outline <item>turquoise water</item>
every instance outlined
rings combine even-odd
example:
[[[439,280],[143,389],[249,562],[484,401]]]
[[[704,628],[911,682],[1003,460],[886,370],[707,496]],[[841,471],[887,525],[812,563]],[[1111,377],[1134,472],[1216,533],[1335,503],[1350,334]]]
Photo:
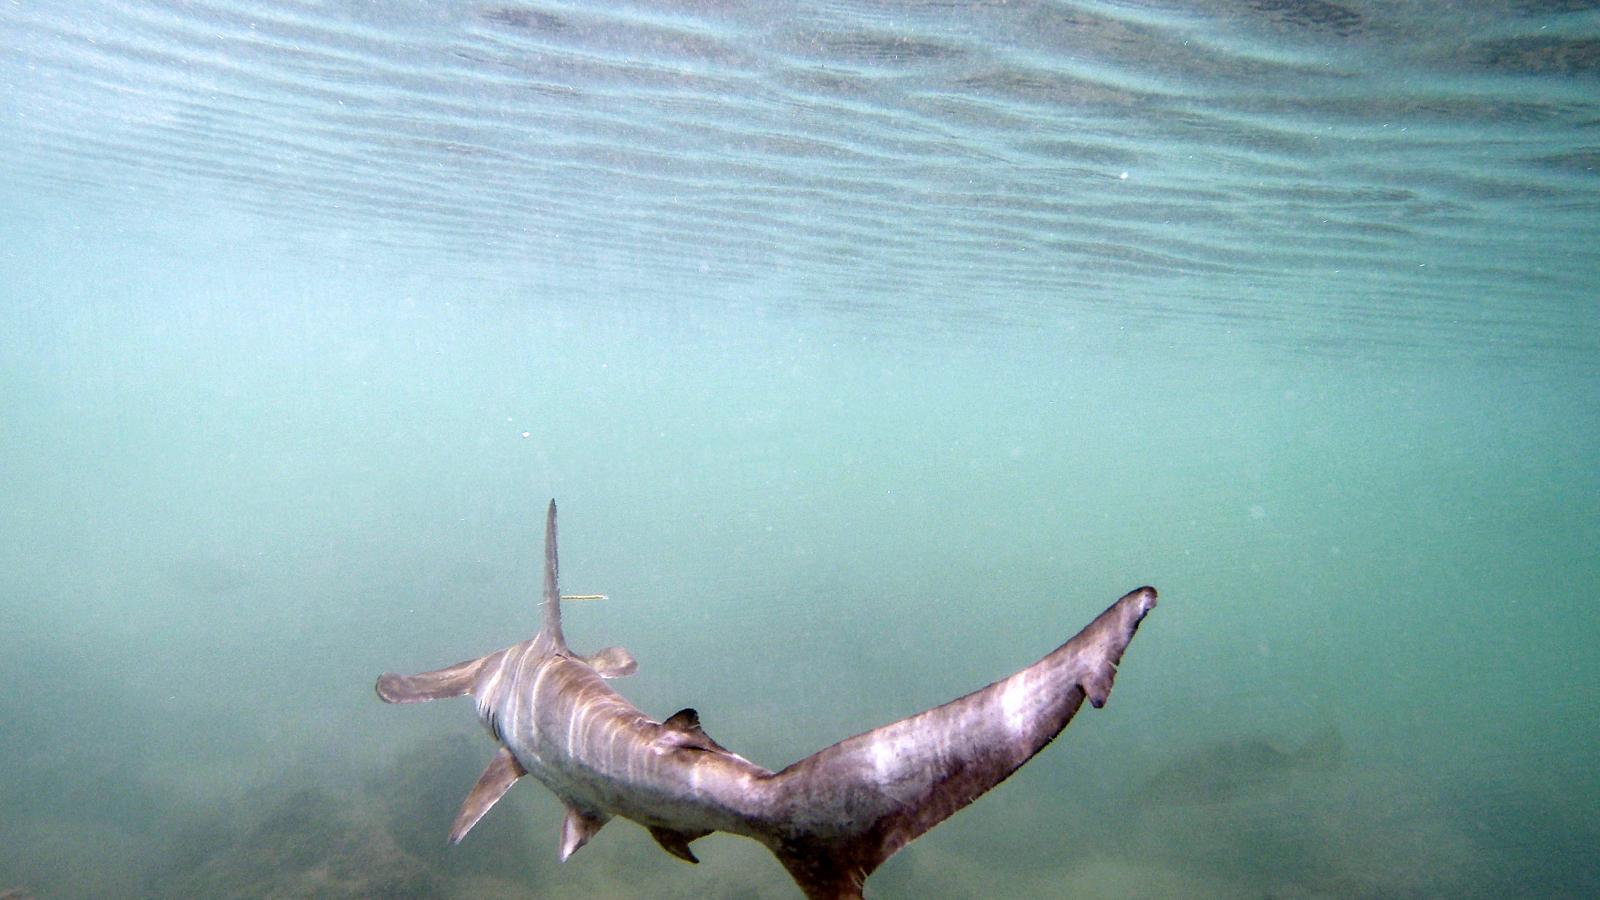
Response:
[[[396,709],[372,696],[377,673],[435,668],[532,634],[544,502],[560,500],[564,587],[610,599],[569,606],[566,633],[577,649],[624,644],[641,666],[619,689],[656,718],[692,704],[717,741],[770,768],[980,686],[1035,660],[1126,590],[1151,582],[1163,595],[1126,657],[1110,704],[1085,713],[1018,775],[893,858],[867,885],[875,897],[1570,896],[1599,893],[1600,612],[1600,179],[1600,15],[1580,3],[1358,4],[1241,0],[1196,10],[1180,4],[434,5],[420,12],[357,3],[8,5],[0,15],[0,633],[0,896],[284,896],[795,897],[791,882],[760,846],[724,835],[697,842],[698,868],[665,856],[637,826],[617,821],[565,865],[555,862],[560,805],[537,785],[521,785],[455,849],[443,845],[455,808],[493,749],[464,701]]]

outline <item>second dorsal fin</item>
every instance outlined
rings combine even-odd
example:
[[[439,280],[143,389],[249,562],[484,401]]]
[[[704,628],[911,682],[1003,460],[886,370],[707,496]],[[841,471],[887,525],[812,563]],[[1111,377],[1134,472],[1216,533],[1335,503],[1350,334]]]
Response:
[[[675,746],[690,749],[727,753],[726,749],[709,737],[701,727],[697,711],[692,708],[683,708],[661,724],[663,738]]]

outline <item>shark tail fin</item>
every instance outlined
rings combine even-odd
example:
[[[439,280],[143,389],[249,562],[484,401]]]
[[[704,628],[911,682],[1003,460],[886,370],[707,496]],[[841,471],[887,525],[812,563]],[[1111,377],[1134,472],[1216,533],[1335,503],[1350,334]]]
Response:
[[[545,558],[543,592],[541,606],[541,638],[560,648],[566,647],[562,630],[559,585],[559,572],[557,546],[557,513],[555,500],[551,499],[548,507],[545,543]]]
[[[798,762],[773,776],[774,796],[766,842],[808,897],[818,900],[859,899],[866,877],[899,849],[996,786],[1063,731],[1086,699],[1097,709],[1106,702],[1122,656],[1141,620],[1156,604],[1156,590],[1144,586],[1122,597],[1070,640],[1033,665],[957,700],[840,742]]]

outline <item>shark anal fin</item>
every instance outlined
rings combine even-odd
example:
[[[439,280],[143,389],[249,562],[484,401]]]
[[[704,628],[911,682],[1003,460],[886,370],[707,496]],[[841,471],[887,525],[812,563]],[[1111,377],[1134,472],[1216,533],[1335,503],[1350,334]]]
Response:
[[[591,814],[583,811],[567,801],[565,818],[563,824],[559,858],[563,863],[575,852],[587,843],[610,818],[606,814]]]
[[[663,740],[674,746],[688,749],[727,753],[727,750],[707,735],[701,727],[696,709],[686,708],[676,713],[661,724]]]
[[[682,832],[654,826],[650,826],[648,830],[662,848],[667,852],[690,863],[700,862],[690,849],[689,843],[710,833],[709,831],[693,832]]]
[[[601,677],[609,679],[631,675],[637,671],[637,662],[625,648],[613,646],[605,648],[589,656],[579,658],[597,672]]]
[[[526,772],[508,748],[502,747],[490,762],[466,797],[453,823],[449,837],[449,844],[454,845],[460,842],[468,832],[506,792]]]
[[[471,692],[475,685],[479,673],[489,660],[499,656],[502,650],[488,656],[462,662],[443,669],[409,676],[404,676],[391,673],[380,676],[376,684],[376,691],[383,702],[405,704],[457,697]]]

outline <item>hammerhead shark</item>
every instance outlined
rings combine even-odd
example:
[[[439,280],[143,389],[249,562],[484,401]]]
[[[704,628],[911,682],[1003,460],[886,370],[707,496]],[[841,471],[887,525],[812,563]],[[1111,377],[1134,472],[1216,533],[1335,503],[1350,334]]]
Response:
[[[773,852],[808,898],[819,900],[861,899],[865,879],[892,854],[1008,777],[1062,731],[1086,699],[1097,709],[1107,701],[1121,656],[1158,594],[1143,586],[1120,598],[1074,637],[1029,667],[959,699],[836,743],[775,773],[726,749],[706,734],[694,709],[683,709],[660,723],[649,718],[605,683],[638,668],[629,652],[614,646],[584,657],[569,650],[562,631],[557,552],[556,505],[552,499],[547,515],[541,630],[532,639],[440,670],[409,676],[382,674],[376,692],[387,703],[413,703],[470,694],[499,750],[467,796],[450,830],[450,844],[458,843],[520,777],[532,774],[566,806],[559,855],[564,862],[615,815],[641,823],[669,854],[697,863],[689,844],[716,830],[753,838]]]

